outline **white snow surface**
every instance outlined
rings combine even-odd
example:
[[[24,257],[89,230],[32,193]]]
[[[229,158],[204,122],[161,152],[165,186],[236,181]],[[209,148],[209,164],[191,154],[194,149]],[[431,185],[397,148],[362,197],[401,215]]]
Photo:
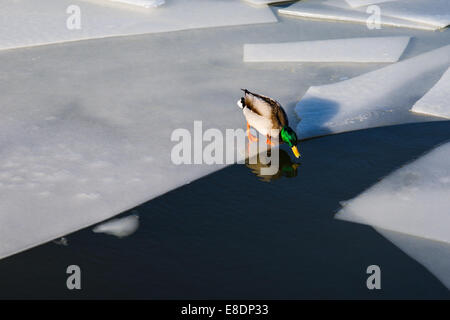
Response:
[[[397,62],[409,43],[410,37],[366,37],[364,38],[353,38],[310,41],[278,43],[248,44],[244,44],[244,61],[249,62],[278,62],[282,61],[303,62]]]
[[[96,226],[93,230],[94,233],[104,233],[115,236],[119,238],[127,237],[132,234],[138,229],[139,225],[139,216],[135,214],[126,217],[114,219],[100,224]]]
[[[441,117],[445,118],[450,119],[450,69],[447,70],[442,77],[430,91],[425,94],[420,100],[415,103],[411,110],[411,111],[424,114]]]
[[[149,33],[155,33],[212,27],[229,26],[276,22],[277,20],[270,8],[266,6],[257,8],[249,6],[240,0],[172,0],[155,10],[115,3],[109,0],[20,0],[14,1],[0,0],[0,30],[9,30],[0,34],[0,49],[7,49],[89,39]],[[74,20],[68,19],[79,10],[80,16],[80,29],[74,29]]]
[[[345,203],[341,211],[337,213],[336,218],[348,221],[370,225],[375,227],[450,244],[450,168],[449,164],[450,154],[450,141],[434,149],[430,152],[411,163],[399,169],[355,198]]]
[[[110,1],[134,5],[146,8],[155,8],[164,4],[165,2],[165,0],[110,0]]]
[[[329,2],[315,1],[310,1],[297,2],[288,7],[279,9],[278,12],[282,14],[306,18],[345,22],[350,22],[366,24],[371,14],[366,13],[365,11],[355,10],[347,6],[346,2],[341,2],[333,0]],[[384,15],[384,11],[381,11],[380,24],[382,26],[398,27],[428,30],[436,30],[440,28],[439,26],[412,21]]]
[[[450,64],[450,45],[442,47],[419,55],[348,80],[321,86],[311,86],[296,107],[296,113],[302,120],[297,127],[297,132],[300,137],[309,137],[379,126],[397,124],[402,122],[397,116],[401,113],[410,109],[412,104],[416,101],[433,85],[436,74],[444,71]]]

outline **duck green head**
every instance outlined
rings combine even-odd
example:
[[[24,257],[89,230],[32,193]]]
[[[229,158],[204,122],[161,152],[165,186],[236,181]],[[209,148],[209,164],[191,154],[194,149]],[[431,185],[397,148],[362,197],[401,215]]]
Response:
[[[284,126],[281,130],[281,140],[286,143],[290,146],[296,158],[300,158],[300,154],[297,148],[297,136],[294,130],[292,129],[288,126]]]

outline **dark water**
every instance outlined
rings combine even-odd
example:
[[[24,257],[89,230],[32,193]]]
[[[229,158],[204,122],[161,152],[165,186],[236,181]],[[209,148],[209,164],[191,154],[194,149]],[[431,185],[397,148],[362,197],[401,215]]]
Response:
[[[234,165],[159,197],[123,214],[137,213],[140,217],[140,228],[131,236],[121,239],[102,234],[94,234],[89,228],[68,236],[69,246],[63,246],[50,243],[0,261],[0,298],[254,298],[298,299],[311,298],[448,298],[450,293],[435,277],[370,227],[333,219],[341,201],[353,198],[370,186],[402,165],[413,160],[434,147],[450,139],[450,122],[446,122],[414,124],[366,130],[337,135],[306,141],[301,145],[302,158],[299,164],[294,165],[283,155],[284,174],[269,182],[262,181],[245,165]],[[70,291],[66,289],[66,267],[72,264],[80,265],[82,272],[82,291]],[[380,265],[382,273],[382,290],[370,292],[366,287],[366,267],[372,264]]]

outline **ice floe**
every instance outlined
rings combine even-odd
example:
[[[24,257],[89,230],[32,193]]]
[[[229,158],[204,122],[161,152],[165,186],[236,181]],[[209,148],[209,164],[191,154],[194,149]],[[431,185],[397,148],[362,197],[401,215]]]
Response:
[[[450,245],[442,242],[430,240],[396,232],[389,231],[379,228],[375,228],[377,231],[411,257],[421,264],[427,269],[450,290]]]
[[[345,203],[341,211],[336,215],[338,219],[370,225],[375,227],[450,244],[450,234],[449,230],[450,222],[450,167],[448,161],[450,157],[450,142],[449,142],[434,149],[430,152],[411,163],[399,169],[355,198]]]
[[[244,44],[244,61],[249,62],[281,62],[285,61],[304,62],[397,62],[409,42],[410,37],[367,37],[365,38],[355,38],[294,42],[279,43],[249,44]]]
[[[371,225],[381,234],[407,254],[420,263],[439,279],[446,287],[450,289],[450,234],[449,230],[450,220],[450,167],[447,162],[450,157],[450,142],[440,146],[413,162],[399,169],[382,180],[357,197],[345,203],[336,218],[347,221]]]
[[[447,70],[442,77],[432,89],[428,92],[418,101],[414,105],[411,110],[411,111],[419,113],[426,114],[434,116],[442,117],[450,119],[450,69]]]
[[[450,24],[450,2],[447,0],[396,0],[398,1],[384,3],[379,5],[381,11],[383,15],[393,17],[399,18],[416,22],[429,24],[440,28],[444,28]]]
[[[245,0],[245,1],[255,5],[265,5],[275,3],[279,3],[290,2],[293,0]]]
[[[396,1],[398,0],[345,0],[348,4],[349,6],[354,7],[358,7],[370,5],[382,3],[387,2]]]
[[[446,0],[398,0],[394,1],[384,1],[377,4],[377,7],[382,18],[395,18],[420,24],[429,25],[436,29],[440,29],[445,27],[450,24],[450,3]],[[326,0],[323,4],[345,9],[349,9],[347,0]],[[363,6],[356,8],[351,8],[356,12],[365,13],[369,7]]]
[[[450,63],[450,45],[442,47],[419,55],[345,81],[321,86],[311,86],[296,107],[296,113],[302,120],[297,127],[297,132],[300,137],[309,137],[379,126],[397,124],[402,122],[397,115],[410,109],[413,104],[434,84],[436,73],[440,76]]]
[[[98,233],[104,233],[108,234],[113,235],[120,238],[126,237],[134,233],[138,229],[139,225],[139,216],[135,214],[123,218],[119,218],[108,221],[98,225],[93,229],[93,232]]]
[[[288,7],[279,9],[278,12],[281,14],[306,18],[335,21],[360,23],[367,24],[368,20],[372,14],[365,11],[353,10],[344,2],[343,2],[333,0],[326,3],[320,1],[316,2],[312,1],[303,1],[295,3]],[[403,19],[388,16],[381,14],[379,22],[381,26],[386,26],[401,27],[428,30],[438,30],[440,27],[414,21],[410,21]],[[348,8],[340,7],[344,4]]]
[[[154,11],[134,6],[118,6],[110,1],[52,0],[43,0],[39,1],[4,1],[0,6],[0,30],[9,30],[0,34],[0,49],[6,49],[96,38],[185,30],[189,29],[276,22],[277,20],[271,9],[266,6],[255,8],[250,6],[239,0],[214,1],[204,0],[172,0]]]

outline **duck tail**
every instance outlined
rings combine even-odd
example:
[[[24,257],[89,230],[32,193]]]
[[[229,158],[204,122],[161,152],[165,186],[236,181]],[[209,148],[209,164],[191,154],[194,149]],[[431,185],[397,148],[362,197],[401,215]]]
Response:
[[[237,101],[237,105],[240,109],[244,109],[246,107],[245,103],[245,99],[246,98],[242,97]],[[246,95],[249,91],[246,89],[242,89],[241,87],[241,89]]]
[[[244,97],[242,97],[237,101],[237,105],[240,109],[244,109],[245,107],[245,101]]]

